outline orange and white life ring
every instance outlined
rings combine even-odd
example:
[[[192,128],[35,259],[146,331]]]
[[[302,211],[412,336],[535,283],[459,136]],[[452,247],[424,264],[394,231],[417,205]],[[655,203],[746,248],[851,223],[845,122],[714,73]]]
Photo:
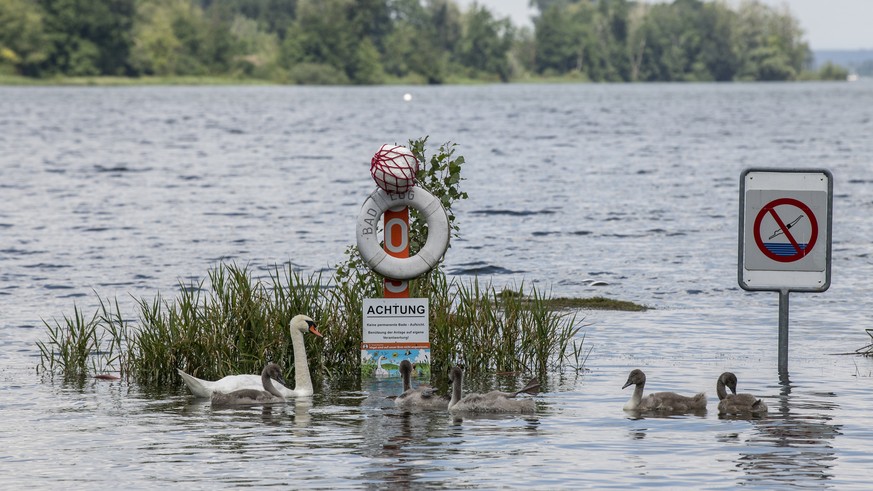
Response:
[[[416,278],[434,268],[444,255],[448,247],[450,230],[447,214],[439,199],[421,187],[415,186],[403,194],[389,194],[378,187],[365,201],[357,218],[357,243],[360,254],[370,268],[384,277],[400,280],[406,280]],[[418,211],[428,224],[428,234],[425,244],[416,255],[406,258],[393,257],[384,251],[377,236],[379,220],[387,209],[407,206]]]

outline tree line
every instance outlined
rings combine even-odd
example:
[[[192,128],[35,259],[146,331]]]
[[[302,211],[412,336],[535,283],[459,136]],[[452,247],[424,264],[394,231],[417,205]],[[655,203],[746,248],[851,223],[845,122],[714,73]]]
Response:
[[[516,26],[475,2],[463,12],[454,0],[0,0],[0,74],[42,78],[61,76],[223,76],[261,79],[282,83],[318,84],[441,83],[465,80],[508,81],[542,76],[606,82],[680,81],[794,80],[803,77],[846,78],[839,67],[830,66],[810,76],[811,52],[797,21],[787,8],[776,9],[754,0],[745,0],[734,8],[725,1],[681,0],[658,4],[626,0],[530,0],[537,11],[532,28]]]

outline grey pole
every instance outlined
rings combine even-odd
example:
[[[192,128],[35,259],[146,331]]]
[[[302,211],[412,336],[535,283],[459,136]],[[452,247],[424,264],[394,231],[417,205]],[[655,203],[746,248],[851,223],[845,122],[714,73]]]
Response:
[[[787,376],[788,370],[788,351],[789,303],[789,289],[783,289],[779,291],[779,323],[778,356],[778,371],[781,376]]]

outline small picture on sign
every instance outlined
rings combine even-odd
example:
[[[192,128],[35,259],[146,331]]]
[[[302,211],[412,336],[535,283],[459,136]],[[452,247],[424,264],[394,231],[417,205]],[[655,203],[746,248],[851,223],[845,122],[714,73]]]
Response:
[[[361,352],[361,371],[362,377],[374,377],[378,378],[399,377],[399,365],[402,360],[409,360],[413,366],[412,376],[429,380],[431,371],[430,358],[430,349],[378,349],[372,350],[365,347]]]
[[[745,199],[745,212],[748,219],[745,223],[745,234],[750,240],[745,241],[744,260],[746,269],[765,271],[823,271],[826,267],[826,254],[823,236],[826,232],[819,224],[819,218],[827,215],[827,193],[811,191],[800,192],[748,190]]]

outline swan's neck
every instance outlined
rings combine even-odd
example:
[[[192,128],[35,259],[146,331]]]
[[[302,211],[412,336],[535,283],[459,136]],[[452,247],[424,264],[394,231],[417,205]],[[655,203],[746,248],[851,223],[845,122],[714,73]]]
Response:
[[[624,409],[629,410],[635,410],[639,408],[642,398],[644,388],[644,384],[637,384],[631,397],[628,401],[624,407]]]
[[[458,403],[461,399],[462,381],[463,376],[454,378],[453,383],[451,401],[450,399],[449,407],[451,407]]]
[[[272,384],[272,379],[266,371],[262,375],[262,383],[265,390],[269,393],[276,397],[284,399],[284,397],[280,391]]]
[[[403,391],[405,392],[411,389],[411,382],[410,380],[411,376],[410,372],[406,372],[405,370],[401,372],[402,376],[403,386]]]
[[[719,379],[717,383],[717,393],[719,400],[721,400],[725,399],[727,395],[724,382],[720,379]]]
[[[298,329],[291,329],[291,337],[294,356],[295,376],[295,391],[305,390],[311,392],[313,388],[308,364],[303,335]]]

